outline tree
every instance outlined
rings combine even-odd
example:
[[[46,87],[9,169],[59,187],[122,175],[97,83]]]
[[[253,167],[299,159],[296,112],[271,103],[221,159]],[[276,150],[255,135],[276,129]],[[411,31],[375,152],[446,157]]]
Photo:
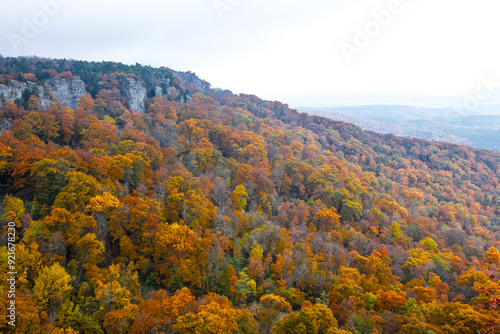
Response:
[[[51,313],[55,312],[56,308],[60,306],[62,302],[67,296],[68,292],[71,291],[71,287],[69,283],[71,282],[71,277],[59,263],[55,263],[49,267],[43,267],[39,275],[35,280],[35,284],[33,290],[33,295],[35,304],[43,309],[47,310]]]
[[[105,149],[109,143],[117,142],[117,130],[115,126],[111,124],[103,122],[96,122],[91,124],[90,124],[89,128],[84,132],[84,137],[85,143],[88,148],[98,148]]]
[[[109,222],[109,226],[110,236],[114,242],[119,241],[120,243],[121,254],[124,260],[135,261],[140,256],[145,263],[152,254],[154,242],[154,237],[160,230],[160,225],[158,216],[159,208],[156,201],[145,197],[141,197],[137,191],[132,194],[124,198],[120,202],[120,207],[111,218]]]
[[[164,284],[176,287],[188,283],[197,288],[201,288],[202,284],[202,273],[207,262],[206,256],[214,239],[213,234],[208,233],[202,238],[187,226],[174,223],[170,225],[162,224],[160,232],[156,235],[154,260],[156,264],[156,269]]]
[[[337,322],[333,315],[332,311],[325,306],[320,304],[313,305],[308,302],[307,301],[299,312],[294,312],[285,316],[282,320],[277,322],[273,329],[273,333],[280,334],[300,334],[304,333],[317,334],[331,334],[339,332]]]
[[[29,99],[27,105],[29,111],[38,112],[40,111],[41,107],[40,101],[38,97],[36,95],[32,95]]]
[[[349,199],[344,199],[342,202],[342,208],[340,212],[341,217],[342,216],[343,220],[350,221],[358,221],[361,217],[363,208],[361,204],[353,200]]]
[[[30,125],[33,132],[33,134],[37,135],[40,139],[47,142],[53,140],[59,136],[60,127],[54,115],[45,112],[43,113],[33,111],[22,119]]]
[[[128,332],[136,316],[139,311],[139,307],[134,304],[129,304],[119,310],[113,310],[107,313],[104,321],[103,325],[106,329],[107,333],[119,334]]]
[[[432,238],[428,237],[427,237],[420,241],[420,242],[426,249],[432,251],[436,249],[438,245],[437,244]]]
[[[68,144],[71,140],[75,134],[74,129],[75,116],[74,111],[68,108],[65,108],[61,116],[61,120],[60,121],[61,125],[61,129],[63,138],[62,139],[64,143]]]
[[[64,79],[69,80],[73,79],[73,75],[72,75],[71,71],[65,71],[61,73],[60,72],[60,76]]]
[[[81,99],[79,100],[77,105],[82,108],[87,113],[91,113],[94,111],[95,107],[95,103],[90,94],[85,94],[79,98]]]
[[[106,283],[104,283],[99,280],[96,282],[95,295],[95,299],[99,301],[100,305],[100,309],[104,315],[114,310],[120,310],[130,305],[130,301],[131,295],[130,291],[124,287],[117,280],[113,280]]]
[[[231,198],[236,208],[236,210],[242,210],[246,207],[248,194],[247,193],[244,186],[242,185],[236,185],[235,189],[231,195]]]
[[[67,182],[66,175],[70,170],[70,166],[69,162],[61,158],[55,160],[46,158],[45,158],[33,164],[31,171],[31,176],[34,180],[35,184],[35,196],[37,201],[48,206],[52,205],[56,197]]]
[[[248,268],[248,276],[252,279],[257,282],[262,282],[264,278],[264,265],[262,261],[263,259],[263,249],[260,244],[256,243],[255,247],[251,250],[249,261]]]
[[[336,228],[340,228],[340,217],[337,213],[335,208],[331,207],[333,208],[327,209],[318,210],[313,218],[313,220],[317,229],[322,232],[328,232]]]
[[[3,173],[8,171],[12,163],[12,148],[0,142],[0,173]]]
[[[91,275],[86,275],[92,277],[96,275],[98,269],[96,265],[100,263],[104,260],[104,244],[96,239],[96,235],[92,233],[88,233],[76,243],[76,255],[73,263],[68,264],[69,267],[75,267],[75,271],[77,275],[76,282],[79,283],[81,279],[83,271],[84,270]]]
[[[22,200],[16,197],[6,196],[4,199],[4,208],[3,206],[4,214],[2,215],[2,219],[7,222],[14,222],[16,225],[16,227],[21,227],[21,221],[23,218],[25,213],[25,209],[24,204]]]
[[[101,195],[96,195],[90,199],[90,203],[86,208],[91,211],[98,225],[98,236],[100,240],[105,240],[107,236],[108,232],[108,218],[111,214],[113,210],[117,209],[121,205],[118,199],[108,192],[105,192]]]
[[[491,247],[489,250],[485,252],[486,257],[486,261],[495,265],[500,266],[500,253],[497,248]]]
[[[362,276],[356,268],[347,268],[342,266],[340,267],[338,277],[335,277],[335,281],[332,285],[329,292],[329,306],[332,310],[335,317],[341,324],[344,324],[349,318],[352,315],[362,308],[366,306],[364,292],[361,286],[362,282],[367,278]]]
[[[273,327],[275,323],[279,320],[282,313],[286,313],[291,312],[291,307],[289,303],[282,297],[272,294],[266,294],[260,298],[259,302],[261,307],[258,314],[259,328],[260,331],[267,334],[270,334]]]
[[[54,206],[64,208],[72,212],[79,211],[84,211],[90,200],[93,197],[97,194],[99,184],[97,180],[91,176],[81,172],[68,172],[66,176],[67,178],[67,184],[61,190],[55,199]]]
[[[494,322],[497,320],[494,316],[478,312],[472,306],[456,302],[440,305],[435,302],[421,305],[422,310],[428,323],[431,323],[439,327],[444,333],[457,334],[472,334],[485,331],[488,326],[489,322]]]
[[[47,314],[41,310],[42,309],[33,302],[33,296],[24,293],[20,290],[16,291],[16,314],[15,327],[8,325],[9,318],[7,318],[7,308],[10,304],[10,299],[7,299],[7,295],[1,287],[0,290],[2,293],[2,297],[0,300],[1,309],[0,314],[3,318],[0,322],[0,332],[18,334],[30,333],[43,334],[43,333],[52,332],[47,323]]]
[[[225,297],[221,297],[215,293],[211,293],[206,296],[207,305],[201,305],[196,313],[188,313],[177,318],[176,323],[173,327],[174,331],[180,334],[200,333],[215,334],[228,334],[237,333],[239,328],[238,321],[242,316],[242,312],[233,308],[230,301]]]
[[[135,334],[143,333],[155,330],[167,332],[171,331],[171,328],[177,318],[187,313],[195,298],[187,288],[183,288],[176,291],[174,295],[169,298],[167,294],[164,290],[159,290],[149,293],[146,297],[139,305],[139,312],[133,322],[130,333]]]

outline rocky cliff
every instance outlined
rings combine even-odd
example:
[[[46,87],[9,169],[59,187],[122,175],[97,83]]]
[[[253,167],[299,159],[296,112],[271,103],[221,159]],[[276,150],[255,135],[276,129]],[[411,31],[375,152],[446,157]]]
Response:
[[[178,72],[164,67],[154,68],[137,64],[133,66],[128,66],[114,62],[90,63],[79,61],[56,60],[30,57],[10,58],[4,58],[0,56],[0,84],[0,99],[16,101],[20,106],[26,107],[30,95],[37,95],[43,107],[56,100],[70,108],[76,109],[78,102],[83,95],[89,93],[95,99],[102,89],[111,90],[118,88],[121,96],[120,100],[132,112],[145,112],[146,98],[162,97],[182,103],[190,102],[192,94],[199,92],[206,94],[213,91],[209,83],[199,78],[192,72]]]
[[[121,81],[121,91],[122,95],[126,97],[128,105],[129,110],[133,112],[145,112],[145,100],[147,97],[147,93],[146,88],[144,82],[137,80],[133,78],[126,78]]]
[[[8,85],[0,84],[0,100],[6,100],[15,101],[22,98],[24,94],[32,95],[36,95],[39,99],[42,106],[46,106],[50,104],[52,100],[49,92],[45,90],[42,86],[40,86],[35,83],[31,82],[23,83],[18,81],[12,80]]]
[[[47,80],[45,84],[45,88],[32,82],[25,83],[13,80],[6,84],[0,84],[0,101],[5,100],[17,101],[23,99],[23,94],[26,96],[35,95],[39,98],[42,106],[50,105],[55,98],[59,102],[72,109],[76,109],[79,101],[82,96],[87,93],[85,83],[79,79],[72,79],[56,78],[58,79]],[[145,101],[147,94],[144,82],[131,78],[124,78],[121,83],[121,95],[126,97],[129,110],[133,112],[145,112]],[[155,96],[162,96],[162,88],[156,87]]]
[[[87,93],[85,88],[85,84],[82,80],[78,79],[71,79],[57,78],[59,79],[54,79],[47,82],[47,86],[51,91],[54,97],[60,102],[66,106],[73,109],[77,109],[77,104],[80,99],[83,95]]]

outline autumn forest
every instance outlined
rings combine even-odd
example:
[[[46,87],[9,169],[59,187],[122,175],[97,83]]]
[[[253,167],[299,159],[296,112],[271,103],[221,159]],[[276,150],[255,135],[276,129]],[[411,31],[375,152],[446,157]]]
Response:
[[[83,81],[87,90],[73,109],[53,98],[47,105],[35,91],[26,89],[20,98],[11,101],[0,95],[0,281],[0,333],[102,334],[106,333],[193,334],[263,333],[267,334],[500,333],[500,153],[457,145],[366,132],[351,124],[298,112],[281,103],[261,100],[257,97],[214,88],[191,73],[180,74],[168,68],[37,58],[0,58],[0,85],[32,83],[50,97],[47,83],[58,78]],[[8,235],[9,222],[15,223],[16,326],[8,325]],[[147,93],[144,112],[132,112],[122,87],[128,78],[143,84]]]

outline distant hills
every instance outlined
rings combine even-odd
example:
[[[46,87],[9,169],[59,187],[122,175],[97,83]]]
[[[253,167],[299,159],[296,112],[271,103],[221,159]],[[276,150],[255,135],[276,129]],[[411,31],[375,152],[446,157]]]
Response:
[[[349,122],[359,126],[364,130],[386,134],[390,133],[399,136],[436,141],[441,141],[469,145],[476,148],[500,151],[500,115],[487,111],[470,114],[455,112],[449,108],[427,108],[396,105],[375,105],[371,106],[320,108],[303,109],[306,113],[330,118],[336,120]]]

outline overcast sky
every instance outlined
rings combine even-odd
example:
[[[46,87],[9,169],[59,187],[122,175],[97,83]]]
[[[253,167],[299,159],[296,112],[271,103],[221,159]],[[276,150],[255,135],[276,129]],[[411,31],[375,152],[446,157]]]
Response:
[[[236,93],[251,93],[267,99],[283,101],[293,106],[378,103],[429,104],[438,101],[459,103],[477,95],[481,103],[494,103],[500,91],[500,44],[498,40],[500,4],[498,0],[302,0],[89,0],[0,0],[3,8],[0,12],[0,54],[7,56],[27,55],[100,61],[107,60],[156,66],[166,66],[176,70],[193,71],[216,87],[229,89]]]

